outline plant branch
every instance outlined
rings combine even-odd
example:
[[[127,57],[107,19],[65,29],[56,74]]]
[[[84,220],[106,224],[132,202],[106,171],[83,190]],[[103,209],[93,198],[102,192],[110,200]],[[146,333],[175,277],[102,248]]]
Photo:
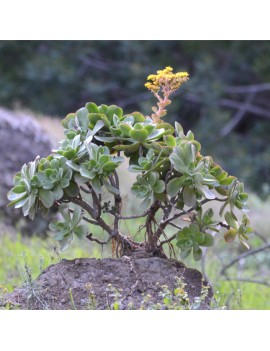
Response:
[[[80,206],[82,208],[87,212],[89,213],[92,218],[95,218],[95,212],[92,206],[80,199],[76,198],[71,198],[70,201],[71,202],[75,204]]]
[[[239,108],[238,110],[229,122],[221,129],[220,133],[221,137],[224,137],[231,133],[233,129],[235,129],[239,124],[244,117],[247,111],[251,105],[251,103],[254,98],[255,94],[253,93],[249,93],[246,98],[244,102]]]
[[[151,251],[155,249],[158,238],[158,237],[154,232],[152,227],[152,223],[155,223],[155,215],[156,213],[159,209],[159,201],[157,200],[155,200],[151,206],[150,206],[146,220],[146,232],[148,237],[148,241],[147,245],[149,250]]]
[[[96,193],[92,187],[90,183],[86,183],[87,186],[92,196],[93,203],[93,207],[95,211],[96,215],[96,217],[100,217],[101,215],[101,200],[100,196],[98,197]]]
[[[113,236],[113,232],[109,225],[107,225],[101,217],[96,215],[95,211],[94,210],[90,205],[86,203],[82,200],[76,198],[72,198],[71,201],[72,202],[77,205],[79,205],[79,206],[87,211],[93,219],[95,219],[98,224],[99,225],[112,236]]]
[[[90,219],[84,216],[83,215],[82,219],[87,222],[94,225],[99,226],[99,223],[96,221]],[[74,211],[74,210],[69,208],[69,212],[73,213]]]
[[[182,228],[173,223],[172,221],[186,214],[190,214],[195,208],[195,205],[187,210],[174,215],[171,217],[165,220],[160,222],[159,229],[157,234],[160,236],[167,225],[171,225],[181,230]],[[202,205],[208,202],[213,201],[224,201],[227,199],[221,199],[217,198],[215,199],[204,199],[200,204]],[[176,238],[176,234],[167,240],[162,241],[160,244],[160,246],[165,245],[163,244],[168,243],[171,241]]]
[[[177,234],[172,235],[170,238],[169,238],[160,242],[159,246],[161,247],[162,246],[165,244],[169,243],[173,240],[175,239]]]
[[[82,219],[87,222],[94,225],[99,226],[99,223],[96,221],[90,219],[84,216],[83,215]]]
[[[266,250],[270,248],[270,243],[267,244],[261,247],[248,251],[245,252],[234,259],[228,264],[223,267],[220,273],[223,274],[225,274],[226,270],[236,263],[240,260],[249,256],[254,255],[258,253]]]
[[[179,226],[174,223],[171,222],[167,224],[170,225],[180,230],[184,229],[183,228]]]
[[[230,93],[240,93],[238,94],[247,93],[258,93],[264,91],[270,90],[270,83],[263,83],[261,84],[248,85],[240,86],[227,86],[229,87],[225,88],[225,92]]]
[[[230,225],[228,225],[222,222],[219,222],[218,225],[225,228],[229,230],[231,228]]]
[[[88,190],[82,186],[80,186],[80,188],[84,193],[91,194],[91,191]]]
[[[116,213],[112,211],[108,211],[108,213],[112,214],[113,216],[118,217],[118,219],[122,220],[126,220],[139,218],[147,216],[149,212],[149,210],[145,211],[143,214],[139,215],[127,216],[122,216],[117,213]]]
[[[112,236],[109,237],[106,241],[102,241],[94,237],[93,237],[92,233],[88,233],[90,234],[86,235],[86,238],[91,241],[97,242],[98,244],[103,245],[108,244],[109,242],[112,238]]]
[[[115,170],[114,172],[114,177],[112,176],[109,177],[112,187],[113,185],[119,192],[119,194],[114,195],[114,206],[117,214],[121,215],[122,205],[122,198],[120,194],[119,179],[117,174]],[[114,232],[117,233],[119,232],[119,220],[118,216],[115,216],[114,221]]]
[[[240,102],[229,99],[225,99],[225,98],[220,100],[220,105],[225,107],[229,107],[239,109],[246,108],[246,112],[252,113],[257,115],[261,117],[266,119],[270,119],[270,114],[269,110],[253,105],[251,105],[245,106],[245,102]]]

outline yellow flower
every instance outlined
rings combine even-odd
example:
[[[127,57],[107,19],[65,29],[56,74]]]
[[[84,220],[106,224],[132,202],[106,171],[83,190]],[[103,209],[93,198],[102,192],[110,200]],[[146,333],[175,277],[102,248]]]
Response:
[[[163,91],[163,92],[167,94],[169,94],[177,90],[182,84],[188,80],[188,76],[189,76],[187,72],[183,72],[173,73],[173,69],[169,66],[162,70],[158,70],[156,75],[152,74],[147,77],[147,81],[148,81],[145,85],[146,88],[155,93],[157,93],[158,92],[161,87]]]

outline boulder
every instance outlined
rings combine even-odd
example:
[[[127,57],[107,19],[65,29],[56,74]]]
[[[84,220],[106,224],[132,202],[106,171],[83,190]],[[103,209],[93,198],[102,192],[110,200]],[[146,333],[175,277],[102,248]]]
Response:
[[[187,268],[184,264],[173,259],[167,259],[156,257],[124,257],[117,259],[106,258],[102,259],[86,259],[64,260],[57,264],[49,266],[35,281],[29,281],[27,285],[21,288],[16,288],[13,292],[6,295],[2,304],[11,308],[26,309],[47,309],[51,310],[84,309],[178,309],[208,309],[212,295],[212,288],[203,280],[202,275],[199,271]]]

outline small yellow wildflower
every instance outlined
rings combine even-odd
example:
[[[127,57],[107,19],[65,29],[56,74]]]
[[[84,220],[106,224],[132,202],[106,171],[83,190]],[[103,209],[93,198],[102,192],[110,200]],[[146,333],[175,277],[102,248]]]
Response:
[[[144,84],[146,88],[155,93],[157,93],[158,92],[161,87],[163,91],[163,92],[169,94],[177,90],[182,84],[188,80],[188,74],[187,72],[183,72],[173,73],[173,69],[169,66],[162,70],[158,70],[156,75],[152,74],[147,77],[148,82]]]
[[[158,108],[154,106],[151,108],[154,112],[151,116],[152,120],[156,123],[162,122],[161,118],[165,116],[167,112],[166,108],[171,102],[169,99],[170,95],[179,88],[182,84],[188,80],[189,73],[183,72],[173,73],[173,68],[169,66],[162,70],[158,70],[156,75],[151,73],[147,78],[147,82],[145,83],[145,87],[154,93],[154,94],[158,100]]]

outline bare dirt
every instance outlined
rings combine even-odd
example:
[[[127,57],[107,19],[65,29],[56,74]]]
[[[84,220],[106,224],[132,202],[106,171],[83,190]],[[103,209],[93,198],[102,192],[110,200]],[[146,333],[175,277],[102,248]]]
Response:
[[[120,309],[140,309],[143,305],[144,309],[150,308],[159,303],[166,309],[163,302],[164,297],[161,293],[166,285],[168,290],[172,292],[178,286],[176,277],[180,278],[186,285],[185,289],[192,304],[201,293],[202,285],[207,285],[199,271],[185,267],[182,263],[175,260],[156,257],[143,257],[139,258],[129,257],[123,257],[118,259],[87,259],[63,260],[58,264],[49,266],[36,280],[26,287],[16,288],[13,292],[6,295],[4,305],[8,304],[11,308],[26,309],[47,309],[51,310],[86,309],[112,309],[116,307]],[[209,309],[209,303],[212,296],[212,289],[209,288],[207,298],[196,307],[200,309]]]

